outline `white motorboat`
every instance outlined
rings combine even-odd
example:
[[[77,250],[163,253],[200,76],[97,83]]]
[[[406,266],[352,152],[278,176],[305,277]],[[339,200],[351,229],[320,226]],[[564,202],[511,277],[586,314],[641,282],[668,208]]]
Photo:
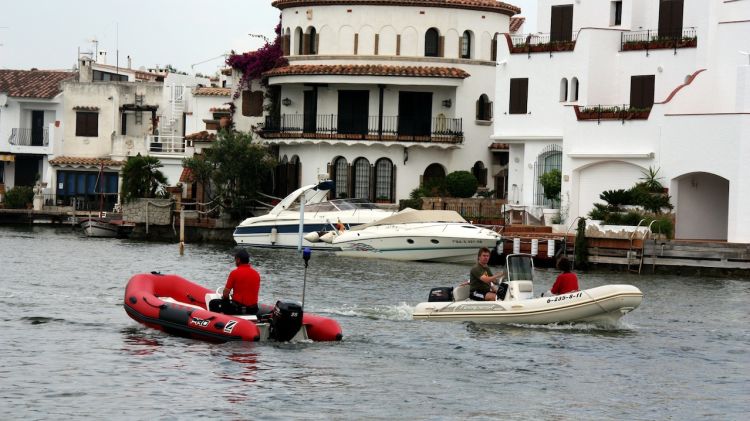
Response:
[[[126,238],[131,234],[135,227],[134,223],[124,221],[120,218],[114,218],[106,215],[104,216],[88,217],[79,220],[79,224],[83,230],[86,236],[91,237],[116,238]]]
[[[431,291],[428,302],[419,303],[413,313],[413,319],[439,321],[467,321],[481,323],[506,324],[539,324],[585,322],[609,325],[613,325],[623,316],[638,307],[642,302],[643,294],[637,287],[629,285],[607,285],[559,295],[535,298],[533,294],[533,261],[530,255],[516,255],[508,255],[506,259],[509,276],[507,283],[507,291],[503,300],[491,301],[475,301],[469,299],[469,284],[464,284],[454,288],[435,288]]]
[[[494,248],[502,239],[501,235],[491,229],[480,227],[469,223],[455,211],[445,210],[416,210],[408,209],[392,216],[340,232],[335,231],[322,237],[323,241],[329,240],[338,250],[337,255],[411,261],[453,262],[458,263],[476,261],[477,252],[480,247]]]
[[[363,199],[346,199],[326,200],[328,193],[333,187],[333,183],[328,181],[315,185],[307,185],[296,190],[282,200],[265,215],[247,218],[235,228],[233,236],[236,243],[242,245],[268,247],[293,248],[298,247],[300,239],[299,227],[301,218],[304,218],[302,246],[317,249],[336,249],[331,243],[317,241],[318,234],[335,229],[339,223],[348,228],[378,220],[393,215],[393,211],[385,210]],[[300,204],[304,202],[304,210]]]

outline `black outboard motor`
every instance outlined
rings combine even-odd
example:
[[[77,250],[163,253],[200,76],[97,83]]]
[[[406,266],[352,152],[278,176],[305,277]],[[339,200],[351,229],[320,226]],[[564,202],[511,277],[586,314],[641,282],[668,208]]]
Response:
[[[291,301],[284,301],[279,300],[274,307],[271,318],[271,324],[270,337],[278,341],[283,342],[289,341],[295,336],[302,326],[303,312],[302,306],[299,303]]]
[[[428,302],[448,302],[453,301],[453,287],[437,287],[431,289],[428,299]]]

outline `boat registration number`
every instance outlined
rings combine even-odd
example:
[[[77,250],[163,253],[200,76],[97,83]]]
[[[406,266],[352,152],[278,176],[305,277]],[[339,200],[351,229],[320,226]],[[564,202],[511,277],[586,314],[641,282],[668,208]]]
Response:
[[[560,295],[552,297],[547,300],[547,303],[557,302],[562,301],[568,299],[578,298],[582,296],[583,295],[582,291],[577,293],[573,293],[566,295]]]

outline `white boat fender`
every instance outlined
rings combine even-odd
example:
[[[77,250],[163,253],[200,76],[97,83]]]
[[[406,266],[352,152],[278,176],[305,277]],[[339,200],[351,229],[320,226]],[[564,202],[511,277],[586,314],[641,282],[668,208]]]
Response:
[[[330,231],[320,236],[320,241],[322,241],[326,243],[332,243],[336,236],[336,232]]]
[[[305,234],[303,238],[307,241],[311,243],[316,243],[321,241],[319,232],[314,231],[309,233]]]
[[[269,238],[271,245],[275,245],[275,244],[277,241],[278,231],[276,227],[272,227],[271,231],[270,232]]]

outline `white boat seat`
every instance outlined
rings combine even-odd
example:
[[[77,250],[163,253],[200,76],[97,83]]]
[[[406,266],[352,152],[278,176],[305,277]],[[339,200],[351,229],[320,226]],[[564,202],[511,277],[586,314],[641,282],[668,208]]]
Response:
[[[463,301],[468,299],[470,294],[470,288],[469,284],[465,284],[454,287],[453,292],[453,297],[454,301]]]
[[[508,290],[506,294],[506,300],[520,300],[529,299],[533,298],[533,281],[524,280],[522,281],[514,281],[508,282]]]

